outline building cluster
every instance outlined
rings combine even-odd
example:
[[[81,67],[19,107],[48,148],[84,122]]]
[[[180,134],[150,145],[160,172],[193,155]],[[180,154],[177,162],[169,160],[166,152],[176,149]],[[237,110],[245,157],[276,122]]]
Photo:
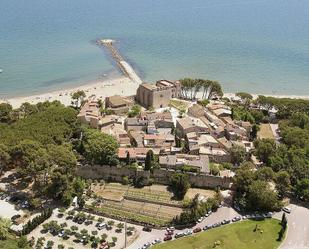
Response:
[[[97,101],[94,96],[89,98],[80,111],[78,117],[81,122],[88,124],[93,128],[99,129],[103,133],[110,135],[116,138],[120,146],[118,153],[118,157],[120,161],[129,162],[136,162],[142,166],[145,161],[147,153],[150,149],[159,159],[160,168],[173,169],[173,170],[184,169],[194,172],[198,172],[209,173],[209,162],[217,163],[230,162],[230,150],[233,146],[238,145],[243,147],[249,152],[252,148],[252,144],[249,140],[251,125],[247,122],[240,122],[232,120],[230,108],[219,101],[213,101],[205,107],[193,102],[188,109],[185,117],[176,116],[172,114],[174,108],[169,107],[170,100],[173,98],[179,98],[181,90],[179,82],[173,82],[165,80],[160,80],[155,85],[146,83],[141,84],[138,89],[135,97],[112,96],[105,99],[105,101]],[[143,107],[142,111],[135,117],[128,117],[127,114],[136,102]]]
[[[178,120],[176,125],[176,129],[179,133],[177,134],[186,141],[188,151],[190,154],[207,155],[212,162],[220,163],[227,162],[231,160],[229,151],[233,146],[237,145],[245,148],[248,153],[253,149],[253,144],[249,141],[251,129],[251,125],[249,122],[237,121],[231,119],[231,111],[229,107],[219,101],[213,101],[205,107],[194,103],[188,110],[188,117]]]

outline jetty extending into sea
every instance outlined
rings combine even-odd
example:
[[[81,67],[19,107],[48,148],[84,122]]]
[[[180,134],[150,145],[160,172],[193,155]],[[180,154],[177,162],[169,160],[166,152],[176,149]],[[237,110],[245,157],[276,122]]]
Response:
[[[141,85],[142,81],[138,75],[134,70],[130,64],[124,60],[120,53],[115,47],[114,45],[115,41],[111,39],[100,39],[102,40],[98,40],[97,43],[98,44],[105,47],[110,53],[113,59],[114,59],[122,73],[129,78],[134,82]]]

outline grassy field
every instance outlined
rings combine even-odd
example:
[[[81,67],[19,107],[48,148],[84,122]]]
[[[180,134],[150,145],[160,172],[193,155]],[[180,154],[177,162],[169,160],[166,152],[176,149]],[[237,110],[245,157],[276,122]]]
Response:
[[[144,222],[160,226],[167,224],[171,221],[173,217],[181,213],[182,209],[181,208],[165,206],[163,205],[148,203],[136,201],[125,200],[121,202],[106,201],[103,205],[102,203],[98,210],[111,215],[122,217],[126,217],[135,221]]]
[[[219,249],[277,249],[281,243],[277,241],[279,231],[281,227],[278,220],[272,219],[268,219],[263,221],[246,221],[224,226],[201,233],[197,235],[178,239],[174,241],[155,246],[152,248],[157,249],[210,249],[214,248]],[[256,225],[258,225],[258,229],[254,232]],[[215,246],[215,242],[219,242],[217,246]]]
[[[141,201],[142,202],[146,201],[159,203],[164,205],[165,204],[171,204],[175,205],[182,206],[182,201],[177,201],[172,199],[173,194],[167,190],[166,186],[159,185],[155,185],[149,186],[142,188],[135,188],[131,186],[127,185],[123,185],[115,183],[110,183],[103,185],[92,185],[92,190],[99,196],[107,200],[122,201],[125,197],[129,198],[133,198]]]
[[[12,234],[11,238],[9,238],[5,240],[0,240],[0,248],[7,249],[19,249],[20,247],[18,245],[18,240],[16,237],[15,239],[13,235]],[[30,246],[28,246],[23,249],[30,249]]]
[[[185,196],[185,200],[186,198],[189,199],[193,199],[197,193],[198,194],[199,194],[208,198],[213,197],[215,196],[216,192],[212,190],[201,189],[195,188],[190,188],[187,192]]]
[[[267,138],[274,139],[274,136],[272,130],[270,126],[270,124],[261,124],[260,126],[260,130],[259,130],[257,135],[259,139]]]
[[[185,101],[177,100],[173,99],[171,100],[170,101],[170,106],[171,106],[179,110],[187,110],[187,109],[189,105],[189,103]]]

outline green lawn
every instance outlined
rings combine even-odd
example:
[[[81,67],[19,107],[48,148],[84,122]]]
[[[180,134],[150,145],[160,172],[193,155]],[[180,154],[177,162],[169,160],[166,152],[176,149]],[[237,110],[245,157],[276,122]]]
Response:
[[[272,219],[268,219],[263,221],[245,221],[233,224],[227,225],[204,232],[202,232],[196,235],[182,238],[152,247],[155,249],[214,249],[212,248],[221,249],[275,249],[279,247],[280,242],[277,241],[279,230],[280,232],[281,227],[278,220]],[[257,224],[259,229],[254,233],[254,230]],[[220,245],[215,246],[215,242],[220,241]]]

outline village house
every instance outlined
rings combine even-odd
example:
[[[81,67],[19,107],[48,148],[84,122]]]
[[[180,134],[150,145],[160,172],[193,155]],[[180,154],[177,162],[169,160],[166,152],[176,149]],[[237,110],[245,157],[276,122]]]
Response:
[[[136,117],[132,118],[126,118],[124,122],[124,126],[127,131],[133,130],[137,130],[144,131],[147,129],[148,121],[148,120],[142,118]]]
[[[208,156],[202,155],[195,155],[181,154],[177,154],[175,155],[169,155],[161,156],[159,157],[159,161],[160,167],[170,169],[176,170],[179,169],[184,166],[188,166],[193,169],[197,172],[209,173],[209,160]]]
[[[107,126],[114,124],[122,124],[124,119],[123,118],[123,117],[116,115],[106,115],[102,117],[101,117],[98,123],[98,126],[99,128]]]
[[[232,113],[229,107],[222,103],[215,102],[207,105],[207,109],[215,115],[220,118],[225,117],[230,117]]]
[[[176,123],[176,127],[177,135],[181,137],[185,137],[186,134],[191,132],[202,133],[209,133],[209,129],[207,125],[206,125],[199,119],[191,117],[187,117],[179,119],[178,119]]]
[[[220,148],[204,147],[200,147],[199,152],[200,155],[207,155],[209,158],[210,162],[220,163],[229,162],[230,162],[231,159],[229,153],[227,153],[224,149]]]
[[[144,137],[144,146],[147,147],[159,148],[164,149],[172,147],[174,145],[175,139],[174,135],[170,134],[145,134]]]
[[[221,146],[219,142],[212,136],[208,134],[203,134],[198,138],[197,143],[200,146],[207,146],[215,148],[220,148]]]
[[[133,101],[126,97],[118,96],[120,95],[116,95],[114,96],[106,97],[105,101],[105,105],[106,109],[110,109],[113,113],[118,115],[120,114],[124,114],[128,112],[130,108],[134,103]]]
[[[88,99],[88,100],[82,107],[78,115],[77,114],[77,118],[81,123],[90,125],[93,128],[97,128],[98,126],[99,121],[100,117],[101,117],[99,104],[94,95]]]
[[[116,138],[121,148],[122,147],[127,147],[131,145],[130,138],[127,133],[124,129],[122,124],[114,123],[112,124],[101,127],[101,132],[112,136]]]
[[[217,141],[222,145],[220,146],[226,150],[230,150],[231,149],[233,145],[232,142],[227,139],[225,138],[227,137],[221,137],[223,138],[218,138]]]
[[[230,140],[235,140],[233,141],[240,140],[248,140],[248,135],[249,135],[246,129],[242,127],[235,125],[227,124],[225,128],[226,136],[227,139]]]
[[[159,150],[157,149],[147,148],[143,147],[141,148],[137,147],[133,147],[129,148],[120,147],[118,150],[118,156],[119,160],[124,161],[128,159],[129,156],[131,162],[135,162],[143,164],[144,163],[145,163],[146,156],[148,151],[152,150],[153,151],[155,155],[159,155]]]
[[[171,114],[169,111],[159,112],[151,111],[153,112],[146,111],[148,112],[143,112],[140,114],[140,118],[146,120],[148,120],[148,122],[152,122],[155,126],[157,128],[173,128],[174,126],[173,119]]]
[[[129,130],[128,133],[129,139],[130,137],[131,145],[132,145],[136,147],[144,147],[144,138],[145,132],[144,132],[140,130]]]
[[[198,104],[194,104],[188,108],[188,113],[187,111],[188,115],[189,115],[193,117],[198,118],[203,117],[205,115],[205,111],[204,107]]]

